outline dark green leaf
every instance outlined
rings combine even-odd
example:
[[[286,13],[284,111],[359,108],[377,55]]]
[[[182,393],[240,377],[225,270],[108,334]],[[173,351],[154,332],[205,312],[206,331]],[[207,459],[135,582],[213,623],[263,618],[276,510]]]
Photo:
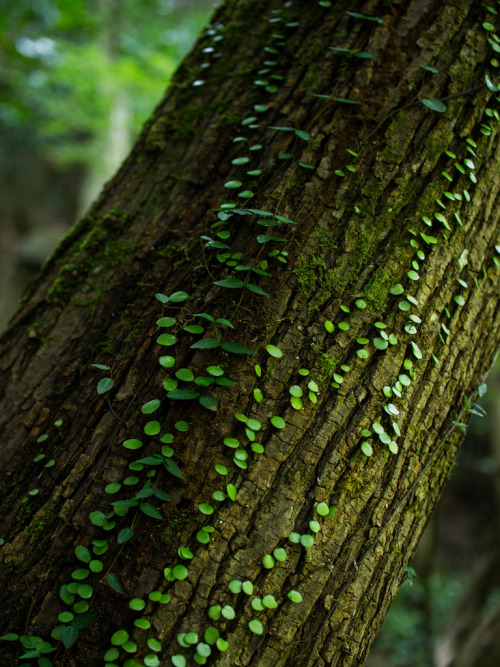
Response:
[[[256,285],[251,283],[246,283],[246,288],[252,292],[261,295],[268,296],[268,293],[266,292],[260,287]]]
[[[134,499],[125,499],[117,501],[116,501],[110,504],[114,507],[133,507],[138,505],[138,502]]]
[[[119,531],[117,538],[117,544],[121,544],[127,541],[133,537],[134,533],[134,532],[131,528],[127,527]]]
[[[161,489],[154,489],[154,493],[155,497],[164,502],[171,502],[172,500],[171,496],[166,492]]]
[[[120,581],[118,577],[115,573],[110,572],[107,576],[107,581],[111,588],[120,594],[123,594],[123,588]]]
[[[266,243],[271,241],[280,242],[285,242],[288,240],[284,238],[270,236],[261,234],[257,236],[257,242],[260,244]]]
[[[311,138],[310,137],[309,133],[303,130],[297,129],[299,130],[295,130],[295,135],[300,138],[306,141],[307,141]]]
[[[200,340],[190,346],[192,350],[193,349],[207,349],[214,348],[219,346],[219,342],[215,339],[211,338],[206,338],[201,340]]]
[[[348,104],[356,105],[361,103],[360,102],[352,100],[347,99],[345,98],[336,97],[335,96],[334,101],[341,103]]]
[[[435,99],[422,99],[422,104],[431,110],[442,113],[448,109],[445,104],[439,100]]]
[[[182,291],[178,291],[174,293],[169,297],[170,301],[170,302],[177,303],[182,302],[188,299],[190,297],[189,296],[186,292]]]
[[[234,327],[230,321],[224,318],[219,318],[215,320],[216,323],[224,325],[234,329]]]
[[[171,473],[173,475],[180,479],[183,479],[183,476],[180,470],[174,461],[173,461],[169,458],[168,458],[164,460],[164,465],[167,471]]]
[[[175,335],[171,334],[161,334],[157,339],[157,343],[164,346],[169,346],[173,345],[177,342],[177,338]]]
[[[201,396],[199,399],[199,403],[204,407],[212,411],[217,411],[218,407],[218,401],[214,397],[208,396]]]
[[[87,611],[87,612],[80,614],[73,619],[70,625],[78,630],[82,629],[88,626],[93,620],[97,614],[95,611]]]
[[[167,393],[167,397],[174,400],[189,400],[197,398],[201,395],[199,392],[192,390],[175,390]]]
[[[98,382],[97,387],[97,393],[99,394],[103,394],[111,390],[114,385],[114,381],[110,378],[103,378]]]
[[[146,515],[150,517],[158,519],[162,519],[163,518],[161,514],[156,507],[148,503],[142,503],[140,506],[140,510]]]
[[[229,278],[224,280],[214,282],[214,284],[222,287],[229,288],[239,288],[243,286],[244,285],[243,281],[242,281],[238,279],[233,279]]]
[[[228,352],[239,354],[254,354],[254,352],[248,348],[240,344],[235,342],[228,341],[221,344],[221,348]]]
[[[77,640],[79,636],[79,630],[75,627],[73,625],[69,625],[63,630],[61,639],[66,649],[70,648],[74,645]]]
[[[356,12],[348,11],[345,13],[354,18],[362,19],[382,24],[384,20],[378,17],[371,16]]]

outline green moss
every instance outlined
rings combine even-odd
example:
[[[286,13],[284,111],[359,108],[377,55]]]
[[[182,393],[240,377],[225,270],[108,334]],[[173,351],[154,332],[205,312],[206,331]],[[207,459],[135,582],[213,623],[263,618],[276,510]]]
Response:
[[[174,516],[169,518],[165,525],[162,525],[159,535],[162,541],[168,545],[174,544],[178,542],[177,538],[180,532],[191,522],[194,526],[200,519],[200,514],[192,511],[194,510],[188,508],[179,510]]]
[[[58,504],[59,503],[53,502],[45,509],[40,514],[35,516],[29,525],[26,531],[26,535],[30,537],[35,537],[44,531],[47,525],[51,523],[54,519]]]
[[[103,267],[111,267],[116,266],[123,262],[125,257],[131,254],[136,247],[125,244],[121,237],[123,233],[123,227],[129,216],[119,211],[112,210],[99,221],[95,221],[91,230],[85,239],[76,246],[69,260],[60,267],[57,275],[48,290],[46,297],[48,302],[55,303],[63,307],[70,302],[75,291],[84,286],[90,275],[98,274]],[[93,305],[94,311],[104,292],[96,293],[89,301],[85,300],[78,305]]]
[[[316,284],[318,281],[322,282],[326,271],[326,266],[323,260],[311,254],[303,254],[299,256],[297,267],[293,270],[297,277],[300,288],[305,298],[309,300],[316,288]]]
[[[329,356],[327,353],[322,353],[317,359],[314,366],[315,371],[315,375],[319,384],[325,384],[329,381],[333,374],[340,361],[341,360],[333,356]]]
[[[394,281],[385,269],[379,269],[374,275],[371,281],[364,291],[364,295],[368,302],[368,305],[371,310],[376,311],[381,310],[386,302],[390,290]]]

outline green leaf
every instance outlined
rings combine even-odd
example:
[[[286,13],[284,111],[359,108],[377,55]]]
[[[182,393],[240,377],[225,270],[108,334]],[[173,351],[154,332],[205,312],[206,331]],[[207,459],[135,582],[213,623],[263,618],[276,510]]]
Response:
[[[183,381],[187,381],[189,382],[194,380],[194,375],[192,371],[190,369],[186,368],[180,368],[182,369],[178,369],[175,373],[175,376],[179,379]]]
[[[422,99],[422,104],[431,110],[441,113],[446,112],[447,108],[445,104],[439,100],[435,99]]]
[[[206,338],[201,340],[200,340],[190,346],[192,350],[193,349],[207,349],[214,348],[219,346],[219,341],[215,339],[211,338]]]
[[[150,414],[154,412],[160,407],[161,403],[162,402],[158,399],[154,399],[142,405],[141,412],[144,414]]]
[[[186,292],[182,291],[177,291],[172,294],[169,298],[170,302],[177,303],[182,302],[188,299],[190,297],[189,296]]]
[[[136,439],[130,439],[128,440],[127,440],[122,443],[125,448],[132,450],[136,450],[142,447],[144,445],[143,444],[140,440]]]
[[[277,416],[273,416],[271,419],[271,424],[276,428],[281,429],[285,428],[286,424],[284,420],[281,417]]]
[[[161,428],[161,426],[159,422],[154,420],[146,423],[144,427],[144,433],[147,435],[152,436],[156,435],[160,432]]]
[[[159,319],[158,319],[156,323],[158,326],[167,328],[175,325],[177,321],[175,318],[168,317],[164,317]]]
[[[287,593],[287,597],[294,603],[298,603],[302,602],[302,596],[299,591],[293,590],[292,590]]]
[[[107,581],[110,587],[114,590],[120,594],[123,594],[123,588],[120,581],[118,577],[115,573],[110,572],[107,576]]]
[[[348,11],[346,11],[346,14],[354,18],[357,18],[375,22],[382,24],[384,20],[378,17],[371,16],[356,12]]]
[[[229,288],[240,288],[244,286],[244,282],[238,279],[229,278],[224,280],[214,282],[214,284],[222,287]]]
[[[276,358],[281,358],[283,355],[282,351],[277,347],[273,345],[270,344],[265,346],[268,353],[272,356]]]
[[[373,452],[372,446],[367,441],[363,441],[361,444],[361,449],[363,453],[367,456],[372,456]]]
[[[186,658],[181,654],[176,654],[171,657],[172,664],[176,667],[186,667],[187,663]]]
[[[89,611],[82,613],[75,617],[70,625],[78,630],[87,627],[93,620],[96,616],[98,612],[92,611]]]
[[[300,543],[306,548],[311,548],[314,544],[314,538],[312,535],[308,534],[302,534],[300,538]]]
[[[183,327],[183,330],[191,334],[200,334],[204,333],[205,330],[203,326],[198,325],[188,325]]]
[[[224,318],[218,318],[214,321],[218,324],[222,324],[229,327],[230,328],[234,329],[234,327],[230,321]]]
[[[91,364],[91,366],[96,368],[100,370],[110,370],[110,367],[106,365],[102,364]]]
[[[110,504],[114,507],[118,507],[121,508],[126,507],[126,508],[130,507],[134,507],[138,505],[138,504],[137,500],[133,499],[121,499],[123,500],[116,501]]]
[[[62,633],[61,639],[66,649],[70,648],[74,645],[77,640],[79,636],[79,629],[71,625],[66,627]]]
[[[169,368],[175,365],[175,358],[171,356],[161,356],[159,359],[159,363],[162,367],[167,368]]]
[[[175,335],[171,334],[162,334],[156,340],[157,344],[164,346],[170,346],[174,345],[177,341],[177,337]]]
[[[180,479],[184,479],[181,472],[176,462],[171,459],[167,458],[168,459],[163,459],[163,464],[168,472],[175,477],[179,478]]]
[[[221,344],[222,349],[228,352],[239,354],[254,354],[254,352],[248,348],[238,343],[230,341],[228,341]]]
[[[209,504],[205,503],[202,503],[198,505],[198,509],[201,513],[206,515],[210,515],[214,512],[214,508]]]
[[[85,563],[91,562],[90,561],[92,556],[90,551],[87,547],[80,545],[75,548],[75,555],[77,559]]]
[[[300,130],[295,130],[295,135],[300,138],[306,141],[310,140],[310,136],[308,132],[304,131],[299,129]]]
[[[388,342],[382,338],[375,338],[373,341],[373,345],[379,350],[385,350],[388,346]]]
[[[268,293],[266,292],[260,287],[256,285],[251,283],[248,283],[245,285],[247,289],[254,293],[261,295],[268,296]]]
[[[134,533],[133,529],[126,527],[119,531],[117,538],[117,544],[121,544],[127,541],[133,537]]]
[[[224,375],[224,370],[219,366],[209,366],[205,369],[209,374],[215,377],[219,377]]]
[[[263,234],[259,234],[256,239],[259,244],[262,244],[267,243],[272,241],[279,242],[286,242],[287,240],[288,239],[277,237],[271,236]]]
[[[113,646],[120,646],[129,640],[129,635],[127,631],[123,629],[115,631],[111,637],[110,641]]]
[[[211,396],[201,396],[199,399],[199,403],[204,407],[212,411],[217,411],[218,409],[218,404],[219,406],[218,400]]]
[[[200,393],[196,391],[187,389],[185,390],[177,390],[171,391],[167,393],[167,397],[174,400],[191,400],[199,397]]]
[[[103,394],[107,392],[112,389],[114,385],[114,381],[110,378],[103,378],[98,382],[97,387],[97,393],[99,394]]]
[[[161,514],[157,508],[152,505],[148,503],[142,503],[139,507],[140,510],[146,515],[152,518],[161,519],[163,518]]]
[[[237,180],[229,180],[231,181],[227,181],[224,185],[225,188],[230,189],[236,189],[240,188],[243,184],[241,181]]]

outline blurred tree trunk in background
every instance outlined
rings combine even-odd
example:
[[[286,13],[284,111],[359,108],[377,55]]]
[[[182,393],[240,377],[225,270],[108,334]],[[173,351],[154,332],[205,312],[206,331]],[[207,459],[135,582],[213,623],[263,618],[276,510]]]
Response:
[[[214,21],[183,65],[125,163],[87,215],[65,239],[33,285],[0,342],[3,516],[0,578],[7,665],[37,641],[14,636],[32,634],[52,641],[58,652],[49,655],[55,664],[93,665],[134,655],[146,665],[204,663],[210,652],[216,665],[362,665],[450,470],[470,410],[489,369],[500,340],[499,271],[498,92],[488,73],[496,48],[490,13],[469,0],[440,2],[348,3],[263,2],[231,0],[217,11]]]

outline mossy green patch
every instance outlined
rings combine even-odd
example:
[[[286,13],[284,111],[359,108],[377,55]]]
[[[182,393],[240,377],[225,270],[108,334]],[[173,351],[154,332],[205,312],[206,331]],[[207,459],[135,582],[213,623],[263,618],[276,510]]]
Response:
[[[90,276],[99,273],[101,267],[109,267],[116,266],[123,262],[125,258],[133,252],[136,246],[127,245],[120,237],[123,233],[123,227],[129,217],[125,214],[115,211],[111,211],[100,220],[95,221],[87,237],[77,245],[68,261],[60,266],[58,273],[49,289],[46,296],[47,301],[64,307],[71,299],[77,289],[83,287]],[[96,308],[96,294],[88,302],[84,298],[84,305],[91,305]]]
[[[297,277],[301,291],[306,299],[309,299],[315,291],[317,282],[322,283],[326,270],[326,265],[323,259],[321,259],[311,254],[303,254],[299,256],[297,266],[294,271]]]
[[[389,291],[394,281],[385,269],[378,269],[375,273],[371,281],[365,289],[364,294],[365,298],[367,299],[369,308],[374,311],[377,311],[382,309],[388,297]]]
[[[334,372],[340,362],[340,359],[322,352],[317,359],[314,366],[316,379],[320,385],[328,382],[333,375]]]

